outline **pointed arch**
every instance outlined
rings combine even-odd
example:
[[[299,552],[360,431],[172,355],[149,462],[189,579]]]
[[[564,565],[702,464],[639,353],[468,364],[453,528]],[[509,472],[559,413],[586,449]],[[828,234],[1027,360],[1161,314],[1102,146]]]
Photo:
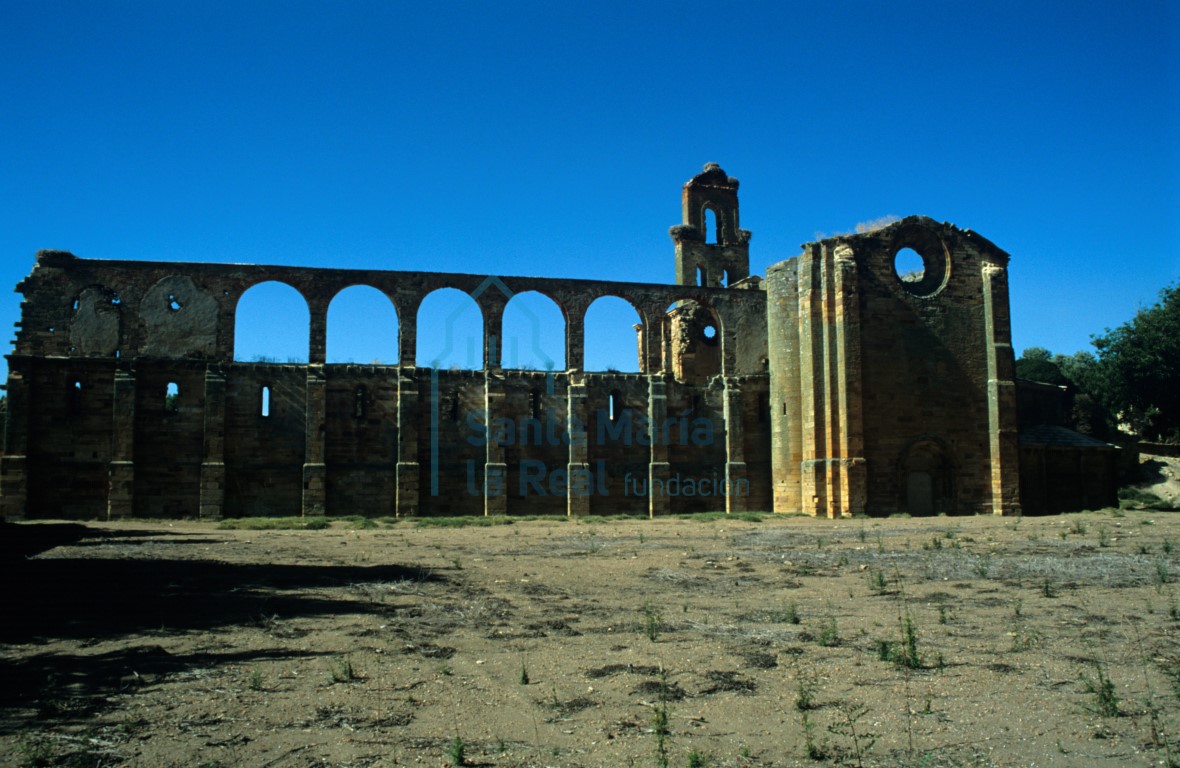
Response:
[[[395,307],[387,295],[372,286],[364,285],[352,285],[335,294],[329,305],[327,317],[327,362],[393,365],[398,362],[398,316]]]
[[[239,298],[235,311],[234,361],[242,362],[308,363],[309,358],[310,313],[307,302],[300,292],[288,284],[278,281],[267,281],[252,286]]]

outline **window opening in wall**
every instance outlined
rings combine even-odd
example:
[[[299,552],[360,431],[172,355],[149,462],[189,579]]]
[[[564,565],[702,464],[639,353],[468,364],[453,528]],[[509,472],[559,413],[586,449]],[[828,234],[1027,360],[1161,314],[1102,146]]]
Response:
[[[168,382],[165,388],[164,403],[164,411],[168,414],[174,414],[178,412],[179,408],[179,388],[177,382]]]
[[[642,331],[642,320],[634,306],[627,300],[614,296],[603,296],[594,300],[584,315],[584,371],[631,372],[640,372],[638,327]]]
[[[788,416],[787,404],[784,400],[782,403],[782,415],[786,416],[787,414]]]
[[[271,391],[269,386],[265,385],[261,386],[260,399],[260,416],[265,417],[269,417],[271,413]]]
[[[76,414],[80,411],[82,390],[82,382],[79,380],[73,380],[68,388],[67,395],[68,409],[71,414]]]
[[[173,312],[179,311],[183,306],[178,299],[175,294],[168,294],[167,299],[168,309]]]
[[[287,284],[274,281],[267,281],[249,288],[239,299],[235,310],[234,331],[234,360],[240,362],[305,363],[309,360],[309,331],[310,325],[308,305],[303,296],[295,289]]]
[[[894,260],[894,266],[897,276],[903,283],[916,284],[921,282],[925,275],[925,262],[921,255],[911,248],[902,248],[897,253]]]
[[[710,208],[706,208],[704,213],[705,239],[706,244],[716,244],[718,241],[718,229],[716,213]]]
[[[534,389],[530,391],[530,407],[531,417],[534,419],[539,419],[541,414],[541,394],[538,390]]]
[[[419,306],[417,316],[416,359],[418,366],[444,370],[481,370],[484,366],[484,320],[481,308],[469,293],[453,288],[447,287],[434,290],[424,298]]]
[[[72,302],[72,309],[73,311],[77,311],[79,307],[79,298],[75,297]]]
[[[711,324],[704,326],[702,332],[705,338],[711,340],[716,338],[717,334],[717,330],[715,326]]]
[[[566,370],[565,353],[565,319],[560,307],[552,298],[535,291],[524,291],[511,297],[504,310],[501,323],[502,331],[501,364],[504,368],[530,370]]]
[[[613,422],[617,421],[621,416],[623,411],[623,405],[621,393],[617,390],[612,390],[609,396],[608,407],[608,418]]]
[[[362,385],[356,387],[354,394],[354,417],[358,419],[362,419],[366,417],[367,413],[367,405],[368,395],[366,387]]]
[[[701,265],[697,265],[696,271],[697,281],[697,286],[704,286],[706,280],[704,271]]]
[[[722,279],[721,284],[726,287],[729,287],[729,271],[730,270],[726,269],[722,271]]]
[[[376,288],[365,285],[353,285],[342,290],[333,297],[327,311],[326,357],[327,363],[354,363],[376,365],[394,365],[399,361],[398,345],[399,323],[395,307],[388,296]]]

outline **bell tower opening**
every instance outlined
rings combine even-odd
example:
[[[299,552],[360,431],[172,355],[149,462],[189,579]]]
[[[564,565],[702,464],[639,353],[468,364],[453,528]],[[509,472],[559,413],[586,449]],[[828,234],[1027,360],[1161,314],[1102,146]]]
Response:
[[[685,184],[682,191],[682,223],[671,228],[670,233],[675,245],[675,280],[678,285],[699,285],[712,288],[726,287],[749,276],[749,262],[748,245],[751,233],[739,228],[738,180],[727,175],[717,163],[708,163],[704,169]]]

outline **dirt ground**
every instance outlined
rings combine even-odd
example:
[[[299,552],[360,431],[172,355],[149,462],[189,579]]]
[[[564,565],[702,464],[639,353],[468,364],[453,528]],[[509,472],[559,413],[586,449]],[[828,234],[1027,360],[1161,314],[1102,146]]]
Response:
[[[818,520],[806,518],[663,520],[525,520],[489,527],[422,527],[408,520],[355,531],[342,522],[323,530],[228,530],[197,522],[33,523],[5,526],[0,661],[0,764],[92,766],[785,766],[827,764],[878,766],[1148,766],[1180,761],[1180,513],[1108,510],[1054,517]]]

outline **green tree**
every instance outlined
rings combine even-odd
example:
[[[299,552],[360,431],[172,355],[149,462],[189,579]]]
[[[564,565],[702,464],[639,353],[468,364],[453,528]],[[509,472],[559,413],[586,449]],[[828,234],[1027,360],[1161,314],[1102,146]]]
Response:
[[[1092,339],[1097,353],[1092,363],[1075,355],[1077,385],[1093,396],[1097,402],[1142,437],[1153,439],[1180,440],[1180,282],[1162,289],[1157,304],[1140,310],[1131,321]]]
[[[1015,362],[1015,373],[1018,378],[1058,385],[1063,385],[1070,383],[1048,349],[1038,347],[1029,347],[1024,350],[1020,358]]]

